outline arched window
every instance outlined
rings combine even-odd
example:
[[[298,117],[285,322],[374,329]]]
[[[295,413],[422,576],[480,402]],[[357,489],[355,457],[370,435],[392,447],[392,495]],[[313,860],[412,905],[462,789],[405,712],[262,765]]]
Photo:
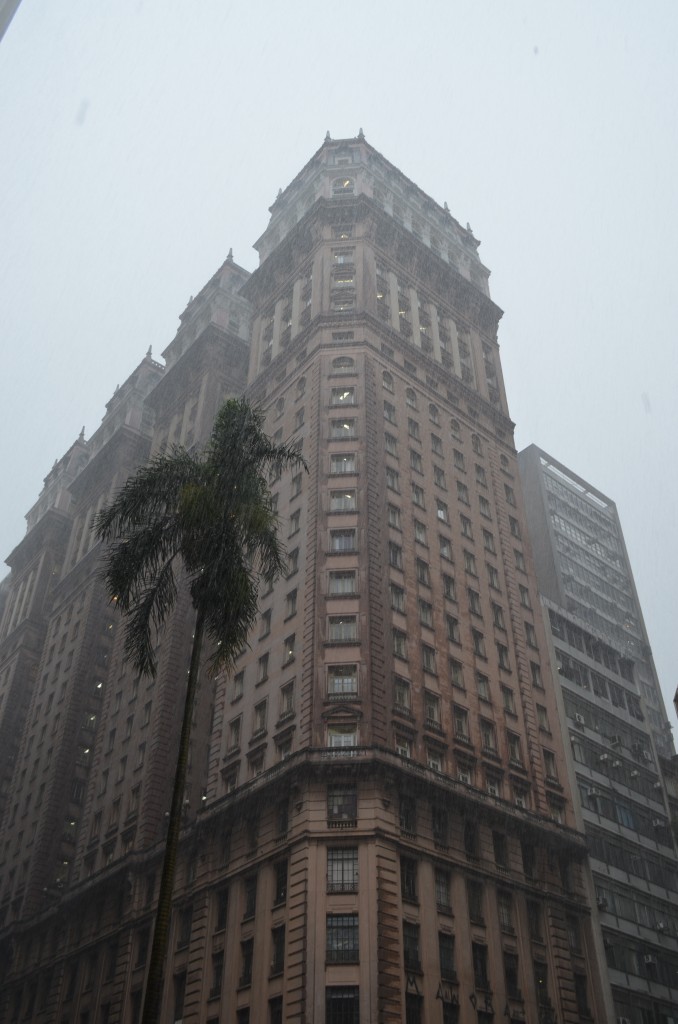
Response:
[[[352,357],[345,356],[333,358],[332,365],[333,369],[338,370],[347,370],[354,369],[355,365],[355,361]]]
[[[479,455],[483,455],[482,443],[480,437],[476,434],[472,434],[471,438],[473,451]]]
[[[393,378],[391,374],[387,371],[383,371],[382,379],[383,381],[383,386],[387,391],[392,392],[394,391]]]
[[[343,176],[333,180],[332,185],[332,192],[333,196],[337,196],[353,194],[355,189],[355,184],[353,179],[347,176]]]
[[[407,388],[405,393],[406,401],[407,406],[416,410],[417,406],[417,397],[415,392],[412,388]]]
[[[297,396],[301,396],[305,393],[306,379],[303,375],[298,381],[296,386],[296,390]]]

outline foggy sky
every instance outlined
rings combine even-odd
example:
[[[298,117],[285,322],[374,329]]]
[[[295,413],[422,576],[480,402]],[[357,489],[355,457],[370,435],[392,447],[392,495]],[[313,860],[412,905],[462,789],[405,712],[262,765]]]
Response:
[[[498,333],[518,449],[535,442],[617,502],[664,695],[669,704],[675,690],[673,596],[678,567],[675,514],[678,503],[675,399],[677,275],[677,5],[672,2],[487,2],[374,0],[361,6],[299,0],[294,3],[155,0],[24,0],[0,45],[0,473],[0,554],[5,557],[25,533],[24,514],[37,498],[43,478],[84,427],[88,438],[102,418],[106,401],[152,345],[157,357],[176,332],[178,315],[233,248],[235,259],[250,270],[257,265],[252,243],[266,227],[270,203],[321,144],[328,128],[333,138],[354,136],[362,126],[365,138],[481,239],[480,257],[491,270],[492,297],[506,311]]]

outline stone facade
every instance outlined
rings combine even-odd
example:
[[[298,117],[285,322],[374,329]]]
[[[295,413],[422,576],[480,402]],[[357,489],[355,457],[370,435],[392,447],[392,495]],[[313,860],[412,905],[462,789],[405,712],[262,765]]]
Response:
[[[364,141],[357,139],[326,142],[272,206],[270,225],[257,244],[261,265],[250,276],[229,259],[185,311],[163,368],[147,359],[148,387],[140,396],[138,424],[124,447],[113,424],[101,443],[81,442],[83,464],[66,483],[57,587],[69,593],[58,606],[42,586],[43,631],[25,642],[16,627],[24,561],[13,563],[0,638],[9,654],[25,645],[39,664],[28,687],[19,751],[4,793],[13,823],[0,835],[0,908],[5,966],[0,1021],[137,1023],[139,1016],[193,618],[185,603],[160,639],[158,680],[137,679],[123,661],[117,617],[101,601],[87,519],[141,459],[171,443],[201,444],[224,397],[244,392],[266,410],[266,430],[277,439],[297,438],[309,468],[270,481],[288,551],[289,573],[260,598],[261,621],[231,676],[203,677],[194,714],[191,766],[162,1020],[205,1024],[261,1022],[450,1022],[609,1020],[611,1004],[591,917],[589,861],[574,809],[530,546],[497,342],[500,311],[491,300],[476,238]],[[26,830],[16,835],[34,765],[38,706],[46,716],[43,675],[58,694],[60,637],[52,623],[72,603],[90,643],[65,690],[74,709],[93,694],[91,732],[77,805],[66,801],[75,767],[35,821],[55,841],[31,859]],[[85,751],[77,717],[69,733],[55,733],[52,756],[77,766]],[[71,829],[67,856],[55,846],[63,822]]]

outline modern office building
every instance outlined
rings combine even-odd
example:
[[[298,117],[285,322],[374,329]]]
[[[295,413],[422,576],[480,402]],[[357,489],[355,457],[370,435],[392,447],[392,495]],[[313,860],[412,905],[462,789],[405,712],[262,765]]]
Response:
[[[474,236],[368,144],[359,137],[325,143],[276,200],[257,248],[261,264],[250,276],[229,258],[186,309],[161,366],[148,356],[112,400],[100,430],[58,463],[29,519],[28,534],[12,555],[0,636],[1,714],[11,705],[17,744],[3,794],[8,816],[0,832],[0,1021],[137,1024],[139,1017],[193,619],[187,600],[159,639],[157,679],[140,678],[123,662],[119,617],[102,599],[89,521],[134,465],[173,441],[189,446],[204,442],[221,399],[244,392],[267,411],[267,431],[277,439],[296,437],[310,469],[269,480],[288,551],[288,574],[260,597],[261,621],[231,676],[203,676],[195,709],[191,763],[162,1019],[203,1024],[260,1022],[488,1024],[493,1021],[604,1022],[612,1015],[599,934],[592,921],[586,844],[577,824],[539,600],[497,343],[498,319]]]
[[[587,838],[617,1022],[673,1024],[678,1018],[678,863],[671,821],[676,791],[673,743],[616,508],[610,499],[534,445],[518,455],[530,534],[547,626],[551,635],[555,671],[562,693],[563,730],[570,743],[573,788]]]

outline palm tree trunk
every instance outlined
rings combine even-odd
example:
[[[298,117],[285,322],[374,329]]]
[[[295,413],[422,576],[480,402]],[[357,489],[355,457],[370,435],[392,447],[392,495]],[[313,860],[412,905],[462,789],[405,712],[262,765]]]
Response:
[[[172,905],[172,896],[179,838],[182,824],[183,806],[187,771],[193,708],[197,685],[205,615],[199,611],[196,620],[188,679],[180,741],[176,768],[161,880],[155,919],[153,939],[147,979],[142,1018],[142,1024],[156,1024],[162,999],[163,983],[163,972],[168,944]]]

